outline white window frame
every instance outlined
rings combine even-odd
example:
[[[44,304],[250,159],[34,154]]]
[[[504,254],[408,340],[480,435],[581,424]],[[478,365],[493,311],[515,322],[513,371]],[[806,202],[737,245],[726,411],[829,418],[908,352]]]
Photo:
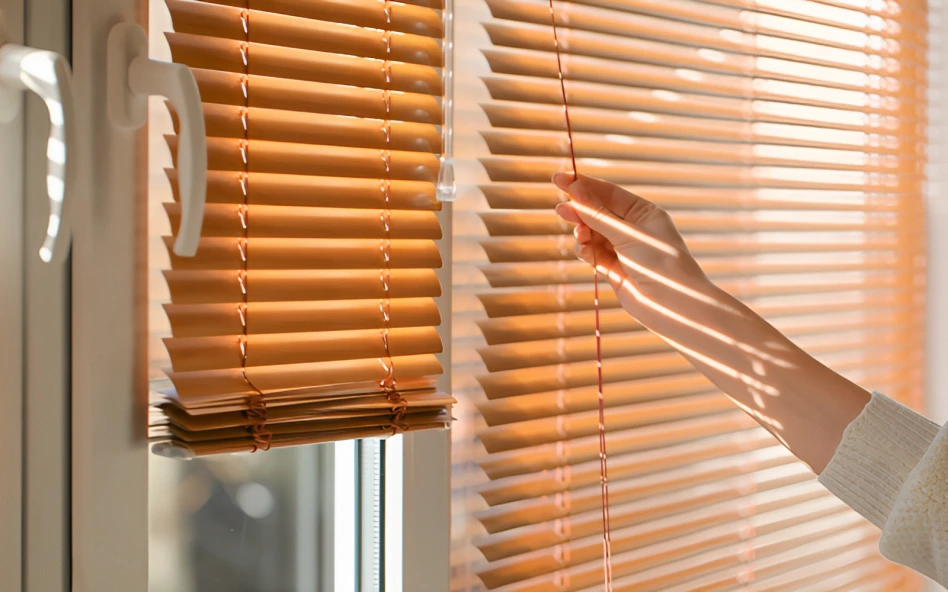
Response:
[[[22,468],[23,356],[23,229],[24,115],[21,107],[16,117],[9,123],[0,123],[0,178],[4,179],[0,191],[0,277],[5,278],[0,284],[0,331],[4,337],[4,350],[0,360],[0,375],[5,376],[5,387],[2,395],[4,412],[0,416],[0,450],[4,451],[0,465],[4,478],[0,480],[0,557],[0,590],[20,590],[22,586]],[[23,44],[25,12],[23,0],[0,0],[0,34],[5,42]]]
[[[70,299],[68,262],[49,264],[39,260],[39,237],[45,236],[49,215],[46,182],[49,113],[42,101],[31,93],[16,92],[19,105],[14,122],[0,126],[0,177],[3,183],[0,223],[0,272],[4,278],[0,292],[0,330],[4,336],[4,347],[0,370],[9,381],[0,428],[0,445],[5,452],[0,490],[0,531],[0,589],[35,592],[68,588],[70,573],[68,529],[69,503],[69,345]],[[0,0],[5,41],[68,56],[68,0]]]
[[[147,307],[145,254],[139,238],[146,228],[147,131],[124,132],[109,124],[105,101],[106,72],[105,41],[113,24],[135,21],[147,29],[148,5],[138,0],[73,0],[72,23],[74,86],[77,119],[82,123],[82,151],[89,156],[78,182],[83,208],[76,216],[73,248],[72,403],[72,590],[84,592],[148,590],[148,449],[145,437],[147,398]],[[400,573],[401,591],[448,590],[450,569],[449,560],[450,436],[447,430],[428,433],[408,433],[399,438],[404,454],[397,482],[401,508],[386,504],[386,513],[398,512],[402,519],[401,533],[388,533],[393,543],[402,542],[397,566],[386,557],[386,573]],[[441,272],[445,295],[440,300],[446,350],[441,359],[446,372],[439,386],[450,389],[450,206],[441,213],[445,236],[441,243],[445,267]],[[396,581],[386,590],[397,591]]]

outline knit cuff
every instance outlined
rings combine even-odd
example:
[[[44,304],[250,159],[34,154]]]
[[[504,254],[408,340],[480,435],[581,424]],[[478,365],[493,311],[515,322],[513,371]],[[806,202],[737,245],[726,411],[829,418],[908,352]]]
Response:
[[[939,431],[938,426],[917,413],[880,393],[873,393],[872,398],[862,412],[846,429],[841,442],[833,457],[819,478],[820,482],[836,496],[881,529],[885,524],[907,478],[932,444]]]

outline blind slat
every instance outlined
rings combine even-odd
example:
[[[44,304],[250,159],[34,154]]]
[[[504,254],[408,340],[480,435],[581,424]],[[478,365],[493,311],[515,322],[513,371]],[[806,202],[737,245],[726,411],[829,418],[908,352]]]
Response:
[[[434,8],[440,9],[442,5],[436,1],[426,0],[418,0],[401,3],[392,3],[390,18],[385,15],[385,4],[372,0],[250,0],[249,5],[252,10],[256,10],[316,20],[346,24],[364,28],[388,30],[425,35],[440,39],[443,35],[441,15]],[[247,6],[248,0],[211,0],[216,4],[243,8]]]
[[[256,302],[248,304],[248,333],[256,335],[273,334],[289,334],[303,332],[382,329],[385,324],[378,311],[378,302],[374,300],[348,300],[344,301],[304,302]],[[238,335],[242,329],[241,321],[233,316],[233,304],[169,304],[164,307],[169,319],[174,335],[181,338]],[[441,321],[437,306],[432,299],[420,298],[392,299],[390,306],[391,319],[389,326],[395,328],[437,326]]]
[[[247,165],[244,164],[240,143],[226,138],[208,138],[208,170],[239,172],[249,167],[249,173],[270,173],[300,175],[350,177],[375,179],[377,183],[390,174],[392,179],[435,182],[439,171],[439,160],[435,155],[415,152],[373,150],[369,149],[264,141],[250,142],[246,149],[249,156]],[[166,139],[176,162],[177,150],[177,136],[171,136]]]
[[[366,209],[329,208],[289,206],[252,205],[246,207],[246,218],[253,221],[253,227],[246,230],[252,238],[337,239],[382,239],[388,237],[393,239],[438,240],[442,237],[441,228],[435,213],[431,211],[393,211],[388,221],[388,232],[377,211]],[[243,238],[244,232],[240,217],[233,205],[209,204],[205,208],[202,235],[209,238]],[[176,233],[180,221],[181,209],[178,203],[164,204],[171,223],[172,231]]]
[[[249,75],[247,80],[252,91],[245,100],[243,92],[242,76],[235,73],[192,68],[205,104],[214,103],[243,106],[245,101],[252,107],[301,112],[324,113],[400,121],[408,121],[437,124],[441,122],[442,114],[440,98],[427,94],[385,91],[381,89],[339,86],[334,84]]]
[[[774,189],[727,189],[692,187],[653,186],[629,186],[625,188],[635,194],[648,196],[654,202],[674,211],[699,209],[707,213],[711,203],[715,209],[731,213],[744,209],[765,212],[772,210],[787,210],[865,212],[888,212],[897,211],[898,198],[890,194],[861,191],[778,190]],[[562,200],[547,184],[523,183],[495,183],[479,186],[491,208],[500,209],[540,210],[553,208]]]
[[[350,330],[342,332],[297,333],[286,335],[249,335],[246,342],[246,367],[294,364],[368,358],[385,358],[387,350],[379,337],[379,330],[369,330],[359,331]],[[175,370],[182,372],[212,370],[240,367],[242,362],[241,346],[236,335],[217,337],[174,338],[165,340]],[[388,339],[392,356],[403,356],[441,353],[442,347],[438,334],[434,327],[391,329]]]
[[[247,52],[253,56],[248,62],[249,74],[287,79],[364,87],[395,91],[440,95],[442,91],[440,70],[434,67],[322,52],[250,43]],[[174,61],[190,67],[237,73],[244,72],[241,49],[244,42],[177,33],[167,34]]]
[[[242,8],[179,0],[166,0],[176,33],[199,35],[243,42],[248,35],[251,43],[278,46],[435,66],[441,66],[443,59],[440,40],[431,37],[406,34],[395,35],[383,28],[378,29],[355,27],[346,24],[306,19],[251,9],[247,17],[254,23],[245,34],[243,29],[240,12]]]
[[[253,284],[253,291],[248,293],[249,302],[283,302],[324,301],[354,299],[379,299],[385,296],[376,271],[354,270],[285,271],[255,270],[247,273],[247,284]],[[173,302],[183,304],[237,303],[243,301],[240,286],[234,271],[169,270],[165,272]],[[434,270],[403,270],[397,269],[392,271],[390,278],[391,298],[437,297],[441,295],[440,285]]]
[[[243,127],[244,107],[205,104],[204,109],[207,137],[244,139],[245,135],[251,140],[259,140],[307,144],[323,144],[361,148],[390,149],[400,151],[432,153],[437,154],[441,149],[440,130],[435,125],[404,122],[390,122],[374,119],[356,119],[342,115],[311,114],[268,109],[251,108],[246,110],[247,121],[252,123],[245,132]],[[174,121],[177,132],[177,117]]]
[[[272,174],[258,172],[254,174],[252,187],[248,186],[246,202],[250,208],[259,205],[315,207],[332,207],[341,200],[346,208],[358,208],[377,211],[385,205],[386,196],[380,189],[380,181],[376,179],[326,176],[314,177],[302,175]],[[395,217],[398,210],[418,210],[439,211],[434,182],[403,180],[392,180],[389,186],[389,204]],[[212,204],[244,204],[245,200],[239,175],[229,171],[208,171],[207,203]],[[177,173],[174,169],[166,171],[177,201],[181,199],[178,193]],[[174,211],[169,204],[169,211]]]
[[[253,270],[378,269],[386,266],[385,255],[382,251],[379,240],[365,239],[335,239],[331,242],[321,239],[305,239],[251,238],[244,251],[232,238],[202,238],[196,255],[190,258],[178,257],[172,251],[174,238],[164,237],[169,252],[172,270],[231,270],[244,269]],[[390,269],[437,268],[441,266],[441,256],[435,242],[423,240],[390,240]]]

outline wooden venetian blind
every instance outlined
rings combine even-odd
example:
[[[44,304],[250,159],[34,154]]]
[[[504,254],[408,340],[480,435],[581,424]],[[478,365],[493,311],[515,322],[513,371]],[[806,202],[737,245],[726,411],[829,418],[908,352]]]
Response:
[[[411,0],[401,3],[373,0],[167,0],[174,31],[167,36],[173,60],[191,67],[201,92],[208,137],[208,192],[201,243],[195,258],[179,258],[170,252],[170,268],[164,271],[172,301],[165,307],[173,335],[166,340],[173,388],[163,397],[155,432],[176,450],[200,455],[373,436],[447,425],[452,398],[436,391],[436,376],[441,373],[438,307],[441,229],[436,188],[441,150],[443,31],[440,1]],[[180,220],[180,207],[176,201],[165,205],[174,232]],[[166,139],[174,155],[178,138],[172,134]],[[174,187],[177,172],[167,171]]]
[[[860,383],[916,405],[921,392],[924,253],[922,198],[925,109],[925,2],[917,1],[823,0],[578,0],[554,3],[579,171],[614,181],[669,208],[700,262],[718,284],[744,300],[821,360]],[[493,17],[484,24],[491,43],[482,50],[492,72],[483,79],[491,98],[482,105],[491,125],[481,132],[491,154],[481,160],[490,181],[481,187],[490,209],[479,214],[489,235],[482,243],[488,262],[481,268],[491,288],[478,296],[488,317],[479,324],[487,345],[478,352],[489,372],[478,378],[486,399],[477,406],[487,425],[478,435],[487,452],[478,462],[490,480],[479,492],[489,507],[477,515],[487,534],[474,541],[487,561],[477,572],[486,589],[523,592],[601,590],[603,581],[592,272],[572,251],[572,230],[552,212],[559,198],[549,176],[570,167],[548,0],[485,0]],[[675,353],[621,310],[611,289],[602,289],[602,322],[614,590],[645,592],[732,590],[753,582],[753,590],[914,590],[917,582],[879,558],[875,530],[821,488],[810,472]]]

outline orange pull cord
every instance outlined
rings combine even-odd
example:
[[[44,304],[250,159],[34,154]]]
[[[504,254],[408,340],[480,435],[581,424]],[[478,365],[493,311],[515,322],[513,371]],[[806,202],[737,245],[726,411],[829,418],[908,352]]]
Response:
[[[604,589],[608,592],[613,591],[612,578],[611,544],[608,481],[607,458],[605,431],[603,373],[600,316],[599,286],[600,274],[598,267],[594,265],[594,303],[598,396],[598,426],[599,436],[601,483],[601,504],[602,510]],[[549,0],[550,15],[557,61],[558,74],[562,95],[569,151],[573,169],[574,181],[578,179],[578,173],[564,76],[563,71],[561,51],[558,35],[553,0]]]

